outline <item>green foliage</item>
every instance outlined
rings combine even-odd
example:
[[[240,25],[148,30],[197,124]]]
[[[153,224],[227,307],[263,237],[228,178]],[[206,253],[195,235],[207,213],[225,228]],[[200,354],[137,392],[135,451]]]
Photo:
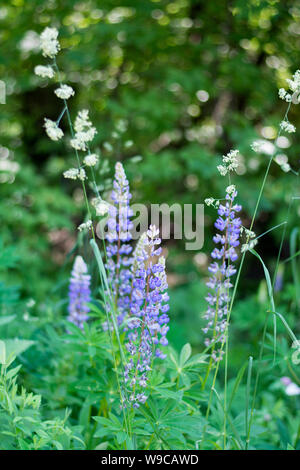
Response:
[[[83,448],[83,443],[78,432],[75,428],[71,428],[65,425],[68,417],[67,413],[63,419],[43,420],[39,411],[41,404],[41,396],[26,392],[23,387],[20,392],[16,383],[18,372],[21,366],[13,368],[9,368],[11,361],[1,366],[0,383],[0,427],[1,449],[8,450],[49,450],[54,449],[58,450],[79,448]]]

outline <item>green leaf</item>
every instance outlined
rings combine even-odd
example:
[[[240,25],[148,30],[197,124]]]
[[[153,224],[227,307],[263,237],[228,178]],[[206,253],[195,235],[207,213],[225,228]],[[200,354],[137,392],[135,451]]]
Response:
[[[11,379],[17,375],[22,366],[23,365],[20,365],[14,368],[9,370],[6,375],[6,379]]]
[[[255,256],[259,259],[263,267],[264,272],[267,285],[268,292],[272,310],[274,313],[276,309],[273,294],[273,289],[270,275],[268,270],[262,259],[258,253],[253,249],[248,250]],[[274,339],[273,337],[274,351],[274,356],[273,358],[275,362],[276,353],[277,333],[277,331],[276,317],[274,314],[273,317],[273,331]]]
[[[14,339],[10,339],[4,340],[6,348],[6,358],[10,357],[11,356],[17,356],[26,350],[34,344],[34,341],[26,340],[16,338]]]
[[[237,391],[241,381],[244,375],[246,368],[248,364],[246,361],[241,368],[239,370],[234,384],[233,389],[228,403],[227,410],[228,414],[230,412],[231,406],[233,402],[234,397]]]
[[[99,444],[95,447],[95,450],[106,450],[109,444],[109,443],[110,442],[106,441],[104,442],[103,442]]]
[[[280,438],[281,443],[284,449],[286,449],[288,444],[291,443],[291,438],[288,430],[285,424],[279,419],[278,418],[276,422],[278,431]]]
[[[186,343],[183,347],[180,353],[180,356],[179,361],[180,367],[183,367],[186,362],[187,362],[190,357],[192,352],[191,347],[192,346],[188,343]]]

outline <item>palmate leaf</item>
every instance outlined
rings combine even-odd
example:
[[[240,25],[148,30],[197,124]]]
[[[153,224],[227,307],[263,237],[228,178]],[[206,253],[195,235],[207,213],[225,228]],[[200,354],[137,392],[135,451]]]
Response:
[[[188,360],[190,357],[192,352],[191,347],[192,346],[188,343],[186,344],[185,344],[181,350],[179,360],[179,365],[181,368],[185,366],[184,365]]]

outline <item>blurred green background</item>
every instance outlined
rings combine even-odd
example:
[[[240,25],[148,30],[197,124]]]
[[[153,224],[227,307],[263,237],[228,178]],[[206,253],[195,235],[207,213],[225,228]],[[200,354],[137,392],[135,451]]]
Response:
[[[300,3],[290,0],[208,2],[188,0],[63,1],[11,0],[0,7],[0,77],[6,84],[7,96],[0,115],[0,205],[2,266],[0,292],[2,311],[15,310],[20,318],[20,331],[30,336],[29,320],[54,319],[66,313],[67,286],[72,254],[78,249],[88,260],[91,256],[85,238],[76,245],[76,228],[85,214],[80,189],[62,178],[62,172],[74,165],[74,154],[64,142],[50,142],[42,129],[44,116],[56,120],[61,109],[59,101],[53,93],[56,84],[33,75],[34,66],[48,62],[40,55],[38,34],[47,26],[57,26],[62,50],[58,56],[58,63],[66,81],[77,92],[70,102],[73,118],[79,109],[88,108],[98,132],[93,149],[101,151],[102,163],[97,176],[101,189],[107,189],[115,161],[122,160],[128,174],[135,202],[150,203],[203,203],[206,197],[223,197],[225,180],[216,173],[222,155],[235,147],[241,152],[239,175],[233,181],[238,187],[244,226],[249,224],[268,159],[267,155],[257,155],[249,148],[252,141],[263,138],[273,142],[287,104],[278,99],[278,90],[299,66],[300,34]],[[171,341],[178,349],[189,340],[195,348],[202,348],[201,316],[205,308],[205,280],[212,242],[214,210],[205,208],[205,243],[201,252],[185,252],[184,242],[167,242],[169,280],[171,287]],[[233,313],[232,338],[232,366],[256,351],[263,324],[267,302],[266,288],[262,270],[256,259],[248,256],[238,294],[238,301]],[[298,180],[292,172],[286,173],[274,162],[257,219],[256,232],[261,233],[284,221],[291,196],[299,195]],[[284,289],[277,292],[277,302],[293,328],[297,328],[297,294],[290,266],[286,264],[281,267]],[[262,238],[258,250],[272,273],[282,232],[282,226]],[[298,134],[282,138],[278,144],[294,169],[298,171],[300,140]],[[289,238],[292,229],[299,225],[299,205],[296,200],[289,215],[287,234],[283,247],[283,258],[290,255]],[[133,145],[122,145],[114,133],[116,124],[121,118],[127,122],[124,142],[133,141]],[[299,107],[293,106],[289,119],[295,126],[300,125]],[[66,123],[62,121],[61,127],[68,133]],[[105,142],[114,145],[111,152]]]

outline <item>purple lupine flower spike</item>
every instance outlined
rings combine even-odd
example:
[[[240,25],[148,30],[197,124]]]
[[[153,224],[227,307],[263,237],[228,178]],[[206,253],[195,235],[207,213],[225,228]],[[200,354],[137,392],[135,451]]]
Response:
[[[69,302],[68,311],[69,313],[68,320],[76,325],[82,329],[85,321],[89,319],[88,312],[91,310],[87,304],[91,300],[90,281],[91,277],[88,273],[87,265],[86,264],[81,256],[76,256],[71,275],[69,289]]]
[[[130,219],[133,213],[129,206],[131,195],[129,189],[129,184],[122,165],[119,161],[115,167],[115,177],[111,197],[112,203],[109,207],[107,224],[108,230],[106,235],[107,245],[107,253],[108,261],[106,266],[108,271],[108,277],[113,297],[115,299],[118,311],[117,320],[119,325],[122,323],[129,309],[131,285],[131,272],[130,268],[132,261],[131,252],[133,247],[128,243],[132,238],[130,231],[133,225]]]
[[[205,298],[208,304],[208,307],[204,317],[207,321],[207,325],[203,329],[204,333],[209,336],[205,340],[205,345],[209,346],[213,341],[217,344],[225,341],[224,333],[226,328],[227,316],[230,299],[230,288],[233,287],[230,278],[236,273],[236,269],[232,263],[237,260],[238,256],[236,249],[238,246],[242,223],[240,218],[235,215],[241,210],[241,206],[233,203],[238,193],[234,190],[233,192],[227,193],[225,205],[221,204],[218,207],[218,218],[215,223],[215,227],[221,232],[212,237],[214,242],[218,247],[213,250],[211,254],[213,260],[208,269],[212,274],[207,283],[210,291]],[[214,347],[212,353],[213,360],[217,361],[222,359],[223,351]]]
[[[124,380],[129,392],[129,399],[132,407],[137,408],[146,401],[147,397],[144,392],[147,385],[148,377],[154,357],[163,359],[167,356],[159,348],[168,344],[166,337],[169,328],[168,324],[169,320],[167,313],[169,309],[168,303],[169,298],[166,291],[168,287],[165,270],[165,260],[161,253],[159,231],[155,226],[150,226],[148,231],[140,239],[135,250],[132,268],[133,286],[130,305],[130,311],[131,317],[126,325],[128,330],[126,348],[129,354],[130,358],[125,367]]]

